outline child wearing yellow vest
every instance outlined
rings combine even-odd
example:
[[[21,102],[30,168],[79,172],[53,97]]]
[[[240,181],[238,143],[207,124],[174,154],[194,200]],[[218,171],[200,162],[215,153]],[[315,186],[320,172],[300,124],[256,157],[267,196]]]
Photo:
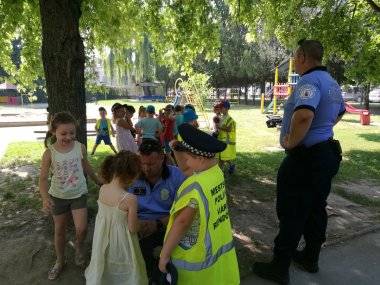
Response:
[[[166,272],[168,263],[173,264],[178,272],[178,284],[182,285],[191,284],[224,285],[240,284],[239,272],[229,216],[225,188],[224,176],[215,157],[216,153],[221,152],[226,148],[226,144],[188,124],[181,124],[178,129],[183,141],[174,141],[171,145],[177,160],[181,160],[180,167],[187,177],[178,190],[171,211],[164,242],[160,257],[159,267],[162,272]]]
[[[218,128],[218,140],[225,142],[227,146],[225,150],[219,154],[221,168],[226,162],[228,165],[228,173],[233,174],[235,170],[235,166],[234,161],[236,158],[236,123],[233,118],[229,115],[230,103],[226,100],[221,102],[220,106],[221,106],[222,119]]]

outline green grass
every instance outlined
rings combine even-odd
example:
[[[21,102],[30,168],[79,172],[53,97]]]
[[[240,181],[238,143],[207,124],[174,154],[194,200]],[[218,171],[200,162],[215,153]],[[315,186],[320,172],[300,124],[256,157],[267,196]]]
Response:
[[[9,144],[3,157],[0,162],[3,167],[12,167],[21,165],[34,164],[40,164],[41,160],[42,154],[45,148],[44,149],[43,141],[36,141],[32,142],[17,142]]]
[[[12,200],[16,198],[16,195],[12,192],[11,192],[8,190],[6,190],[3,195],[3,199],[6,200]]]
[[[36,185],[36,182],[32,179],[28,177],[24,178],[18,177],[17,175],[12,177],[8,176],[2,180],[2,186],[0,190],[0,197],[5,201],[14,202],[18,210],[19,209],[29,209],[31,208],[36,209],[40,208],[41,204],[38,197],[31,192],[30,187]]]
[[[253,193],[258,200],[267,201],[272,200],[275,196],[275,189],[276,173],[284,155],[284,151],[274,152],[268,151],[279,148],[278,138],[279,130],[267,128],[265,123],[267,119],[256,106],[234,105],[230,113],[237,123],[237,174],[227,180],[231,188],[237,187]],[[337,181],[355,181],[359,179],[374,179],[380,182],[380,116],[371,116],[372,123],[369,127],[360,125],[358,115],[347,114],[344,118],[335,128],[335,138],[340,140],[343,150],[343,159],[340,170],[336,178]],[[2,160],[0,161],[1,165],[10,167],[25,164],[34,164],[39,165],[42,153],[44,149],[42,141],[36,142],[19,142],[10,144]],[[95,156],[89,156],[89,161],[97,170],[104,158],[112,152],[109,147],[100,144]],[[116,100],[99,101],[97,105],[110,106],[116,102],[126,103],[134,105],[137,110],[140,105],[145,106],[152,103],[144,101]],[[97,187],[90,183],[89,189],[90,193],[89,203],[92,208],[96,210]],[[92,149],[94,142],[93,138],[88,139],[88,150]],[[167,103],[153,103],[157,109],[162,107]],[[212,115],[210,111],[208,115],[210,119]]]
[[[41,206],[40,198],[39,200],[37,197],[30,197],[24,194],[20,194],[22,195],[18,195],[15,199],[16,204],[18,209],[22,208],[25,209],[33,208],[34,209],[39,209]]]

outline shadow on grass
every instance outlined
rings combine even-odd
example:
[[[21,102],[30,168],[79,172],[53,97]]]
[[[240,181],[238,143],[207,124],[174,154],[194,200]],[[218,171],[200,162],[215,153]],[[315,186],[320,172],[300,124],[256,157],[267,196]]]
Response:
[[[245,182],[251,183],[256,181],[261,182],[266,180],[275,182],[276,180],[277,171],[285,154],[284,152],[257,152],[251,153],[247,152],[237,153],[237,173],[229,179],[233,184],[237,184]],[[366,178],[371,179],[380,180],[380,151],[352,150],[343,153],[343,161],[342,161],[338,175],[338,179],[350,180],[354,180]],[[368,134],[369,137],[375,139],[380,139],[380,135],[376,134]]]
[[[374,179],[380,181],[380,151],[351,150],[352,151],[345,152],[343,156],[343,160],[337,177],[338,180],[344,180],[349,181],[361,179],[365,178],[368,179]]]
[[[25,178],[19,177],[16,175],[9,175],[5,177],[1,177],[1,181],[0,196],[1,200],[7,202],[3,206],[4,211],[11,204],[15,205],[17,209],[40,209],[41,203],[39,199],[39,195],[34,195],[32,187],[35,187],[35,181],[29,177]]]
[[[245,190],[253,195],[258,201],[272,201],[275,196],[275,187],[277,171],[280,164],[284,156],[284,152],[257,152],[253,153],[245,152],[237,153],[236,165],[237,163],[237,172],[232,176],[227,178],[227,182],[231,188],[238,188],[241,190]]]
[[[250,194],[251,200],[266,201],[271,201],[275,198],[276,175],[281,162],[286,153],[282,152],[271,152],[241,152],[236,155],[237,170],[234,175],[226,178],[229,187],[236,189],[244,191]],[[380,182],[380,151],[352,150],[344,153],[344,158],[339,172],[337,176],[337,180],[344,181],[353,181],[365,178],[368,179],[374,179]],[[11,167],[29,164],[35,165],[38,170],[44,148],[40,143],[19,143],[10,145],[2,162],[2,167]],[[98,149],[94,156],[89,155],[88,158],[95,171],[98,171],[104,158],[112,153],[108,147],[103,147]],[[96,213],[99,188],[90,181],[89,184],[89,208],[92,213]],[[371,141],[380,142],[380,134],[368,134],[358,135]]]
[[[285,155],[284,152],[259,152],[251,153],[247,152],[237,153],[237,169],[236,174],[230,177],[227,176],[227,182],[230,187],[242,189],[252,193],[259,201],[270,201],[274,199],[275,193],[277,171]],[[336,179],[342,181],[353,181],[365,178],[378,180],[380,184],[380,151],[352,150],[344,153],[344,157],[342,162]],[[375,138],[379,137],[376,133]]]
[[[351,119],[345,118],[343,117],[341,121],[344,122],[351,123],[355,123],[359,124],[360,122],[360,117],[357,118],[359,119]]]
[[[380,142],[380,134],[370,133],[365,133],[363,134],[358,134],[358,136],[367,140],[368,141],[376,142]]]

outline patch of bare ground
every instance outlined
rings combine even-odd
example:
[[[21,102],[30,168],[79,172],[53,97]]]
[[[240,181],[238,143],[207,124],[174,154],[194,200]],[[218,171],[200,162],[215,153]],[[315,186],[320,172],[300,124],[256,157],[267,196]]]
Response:
[[[378,181],[369,179],[361,179],[359,180],[354,182],[350,181],[335,183],[336,186],[351,194],[355,194],[364,196],[370,199],[374,199],[380,201],[380,186]]]
[[[275,207],[275,201],[263,202],[257,199],[254,191],[249,191],[255,186],[246,184],[229,187],[228,191],[229,201],[229,210],[234,232],[241,275],[243,277],[249,273],[252,263],[257,260],[266,260],[270,259],[272,252],[273,242],[278,230],[278,222]],[[348,200],[333,193],[331,193],[328,200],[328,204],[327,208],[328,216],[327,243],[332,243],[344,237],[354,235],[359,232],[377,225],[380,220],[380,213],[378,209],[368,208]]]

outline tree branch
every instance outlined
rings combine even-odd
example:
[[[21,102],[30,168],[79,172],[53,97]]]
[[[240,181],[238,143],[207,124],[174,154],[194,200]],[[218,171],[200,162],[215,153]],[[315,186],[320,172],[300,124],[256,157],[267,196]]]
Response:
[[[372,8],[375,12],[380,13],[380,6],[379,6],[372,0],[366,0],[366,1]]]

